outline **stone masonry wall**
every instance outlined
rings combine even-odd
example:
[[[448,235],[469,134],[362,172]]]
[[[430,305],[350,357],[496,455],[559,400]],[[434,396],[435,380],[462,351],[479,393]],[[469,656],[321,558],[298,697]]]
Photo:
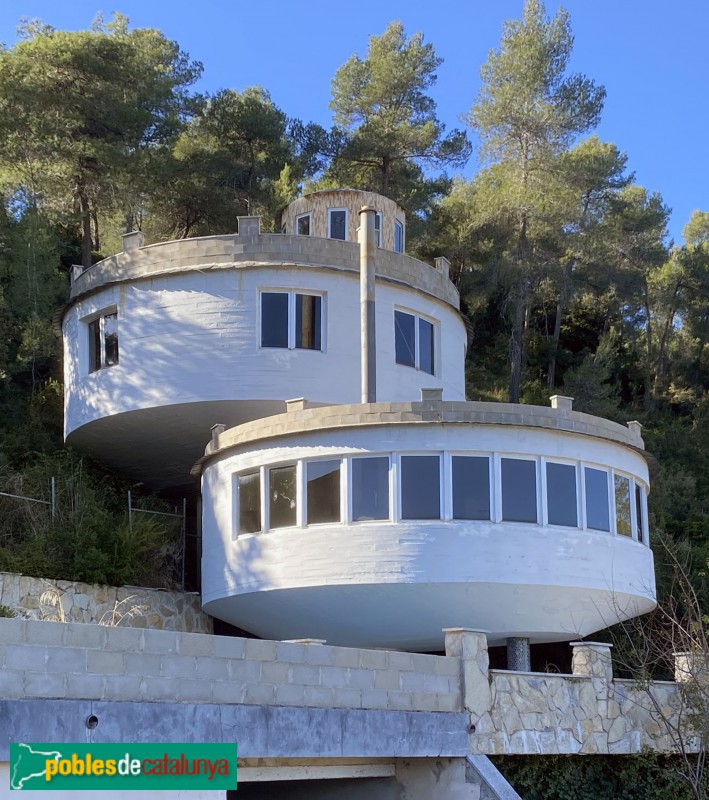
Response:
[[[210,634],[213,629],[211,617],[201,611],[200,594],[133,587],[118,587],[30,577],[14,573],[0,572],[0,603],[17,611],[19,615],[29,619],[89,623],[114,626],[158,629]]]
[[[410,711],[460,711],[459,659],[447,657],[218,636],[155,630],[44,622],[20,619],[0,619],[0,696],[4,698],[55,698],[192,702]]]

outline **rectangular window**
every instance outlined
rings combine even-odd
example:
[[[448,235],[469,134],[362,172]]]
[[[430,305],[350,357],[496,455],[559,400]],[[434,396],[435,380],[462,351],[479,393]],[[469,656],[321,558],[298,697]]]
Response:
[[[117,311],[112,311],[102,314],[88,323],[89,351],[89,372],[93,372],[119,364],[118,323]]]
[[[536,465],[535,461],[507,458],[501,458],[502,517],[503,521],[511,521],[536,523],[538,519],[537,510]]]
[[[489,461],[488,457],[470,456],[452,456],[452,476],[453,518],[468,520],[490,520],[490,498]]]
[[[616,530],[617,534],[632,537],[631,524],[631,509],[630,482],[628,478],[615,474],[614,479],[615,509],[616,511]]]
[[[586,508],[586,519],[587,527],[595,530],[610,531],[610,520],[608,490],[608,472],[585,466],[584,471],[585,476]]]
[[[261,504],[260,475],[258,471],[237,476],[238,522],[238,530],[239,534],[248,533],[253,533],[261,531]]]
[[[375,239],[377,248],[381,248],[382,244],[382,215],[380,211],[375,214]]]
[[[398,221],[395,221],[395,235],[394,248],[395,252],[400,253],[404,253],[404,228],[402,223]]]
[[[419,316],[395,309],[395,353],[396,363],[417,368],[431,375],[435,375],[435,324]]]
[[[352,485],[352,521],[386,520],[390,518],[389,501],[389,457],[360,457],[352,459],[351,463]]]
[[[644,521],[643,500],[643,490],[641,486],[635,483],[636,522],[636,537],[638,542],[643,542]]]
[[[296,511],[297,507],[296,492],[296,465],[283,466],[269,470],[269,512],[270,528],[273,529],[292,526],[296,525]]]
[[[343,240],[347,239],[347,209],[330,209],[328,213],[328,234],[329,238]]]
[[[264,291],[261,295],[261,347],[322,350],[322,324],[323,296],[305,294],[289,291],[278,291],[274,292]]]
[[[307,495],[307,524],[341,522],[340,501],[340,460],[333,460],[307,462],[306,467]]]
[[[577,489],[576,466],[553,463],[546,463],[546,472],[547,516],[549,524],[574,527],[578,527],[577,502]]]
[[[440,519],[440,456],[401,456],[401,499],[402,503],[401,514],[402,519]]]
[[[321,312],[322,300],[321,296],[296,294],[295,299],[296,312],[295,333],[295,347],[299,349],[308,349],[321,350]]]
[[[297,216],[295,221],[296,235],[307,236],[311,236],[311,213],[301,215]]]

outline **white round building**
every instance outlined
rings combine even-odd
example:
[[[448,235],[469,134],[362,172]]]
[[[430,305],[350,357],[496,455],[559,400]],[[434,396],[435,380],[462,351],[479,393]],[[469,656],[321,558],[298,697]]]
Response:
[[[261,234],[256,218],[240,218],[239,234],[144,246],[138,233],[127,236],[124,252],[74,276],[70,304],[62,311],[66,372],[66,435],[69,442],[157,487],[183,483],[192,463],[204,452],[193,472],[202,478],[203,603],[208,613],[261,636],[278,639],[315,638],[338,644],[424,650],[441,649],[444,627],[462,626],[486,630],[492,644],[523,639],[538,642],[572,640],[655,607],[654,572],[647,527],[648,460],[637,423],[623,426],[573,411],[569,398],[555,397],[549,407],[464,402],[466,330],[444,258],[433,267],[404,255],[405,219],[400,207],[377,194],[345,190],[314,193],[297,200],[285,210],[281,234]]]

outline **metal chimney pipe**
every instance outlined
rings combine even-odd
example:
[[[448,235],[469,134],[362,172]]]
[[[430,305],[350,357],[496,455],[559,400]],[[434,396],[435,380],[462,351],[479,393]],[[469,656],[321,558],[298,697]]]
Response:
[[[376,403],[376,353],[375,330],[375,252],[376,248],[375,235],[375,209],[364,205],[360,211],[359,241],[360,251],[360,299],[361,321],[361,403]]]

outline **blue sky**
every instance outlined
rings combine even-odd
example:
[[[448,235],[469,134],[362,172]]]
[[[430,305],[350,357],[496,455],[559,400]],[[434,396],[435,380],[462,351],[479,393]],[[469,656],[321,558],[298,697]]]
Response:
[[[479,72],[489,50],[499,45],[503,20],[521,16],[523,0],[378,0],[363,0],[339,5],[323,0],[304,2],[225,0],[112,0],[109,6],[102,0],[0,0],[0,40],[9,45],[15,40],[15,30],[21,17],[37,18],[58,28],[85,29],[100,10],[108,17],[115,9],[127,15],[135,27],[158,27],[204,65],[204,74],[198,88],[203,91],[260,85],[269,90],[275,102],[289,115],[329,125],[330,78],[354,51],[364,56],[369,35],[382,33],[391,20],[401,19],[408,35],[420,30],[444,60],[434,92],[440,118],[449,128],[461,125],[460,115],[468,111],[479,89]],[[669,232],[677,241],[693,209],[709,210],[709,2],[705,0],[568,0],[563,5],[569,11],[575,39],[572,67],[607,87],[607,101],[597,134],[626,152],[638,183],[660,193],[673,211]],[[547,12],[554,14],[559,5],[547,0]],[[474,157],[464,174],[471,175],[476,166]]]

